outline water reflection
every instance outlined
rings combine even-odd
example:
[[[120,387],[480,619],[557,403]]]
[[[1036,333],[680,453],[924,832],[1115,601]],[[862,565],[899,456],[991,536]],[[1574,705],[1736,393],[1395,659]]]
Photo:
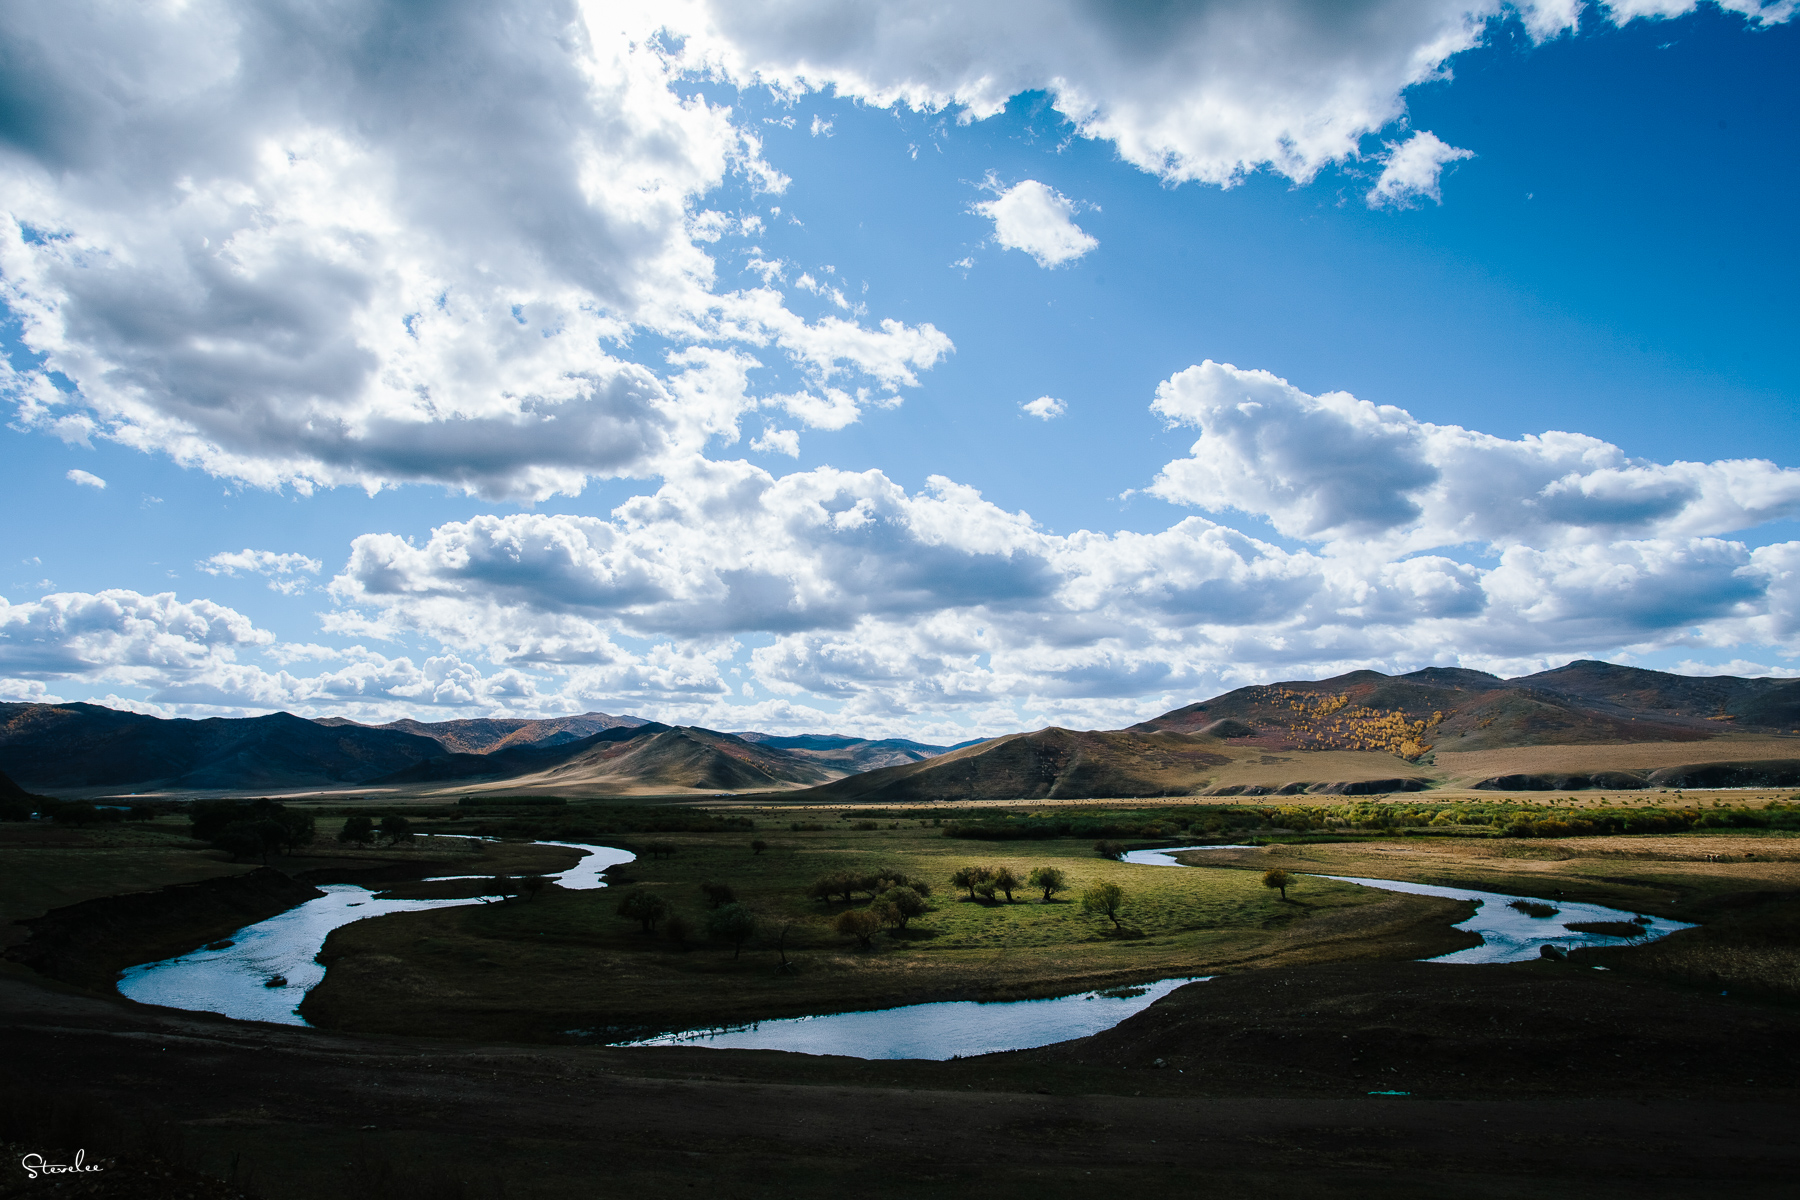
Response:
[[[143,1003],[188,1010],[214,1012],[238,1019],[307,1025],[296,1009],[306,993],[323,979],[326,969],[315,959],[331,931],[355,921],[398,912],[418,911],[482,903],[480,898],[414,900],[377,898],[367,887],[339,883],[323,887],[325,894],[186,955],[127,968],[117,986],[121,994]],[[569,890],[589,890],[607,886],[600,874],[609,867],[634,860],[635,854],[612,847],[564,842],[542,843],[586,851],[577,865],[551,878]],[[466,875],[439,878],[480,878]]]
[[[1182,985],[1210,977],[1170,978],[1153,983],[1040,1000],[983,1003],[968,1001],[931,1003],[876,1010],[766,1021],[743,1027],[685,1031],[622,1044],[638,1046],[694,1045],[715,1048],[762,1049],[873,1059],[947,1059],[1041,1046],[1082,1037],[1109,1029]]]

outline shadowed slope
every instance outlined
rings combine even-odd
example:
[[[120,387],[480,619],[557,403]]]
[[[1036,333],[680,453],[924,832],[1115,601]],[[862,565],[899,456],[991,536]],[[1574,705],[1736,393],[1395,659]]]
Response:
[[[60,705],[0,704],[0,767],[24,786],[37,788],[130,787],[138,791],[160,786],[190,789],[278,788],[360,783],[444,753],[437,741],[398,731],[352,726],[332,728],[285,713],[246,719],[166,720],[83,703]]]

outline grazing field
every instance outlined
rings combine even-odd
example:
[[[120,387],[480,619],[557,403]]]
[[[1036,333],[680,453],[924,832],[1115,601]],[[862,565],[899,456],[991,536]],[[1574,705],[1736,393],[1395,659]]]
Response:
[[[310,1021],[340,1029],[535,1040],[603,1039],[677,1028],[937,1000],[1022,998],[1265,964],[1368,958],[1414,958],[1472,945],[1471,937],[1449,929],[1466,905],[1319,882],[1285,902],[1255,874],[1130,865],[1101,859],[1086,840],[1058,839],[1003,846],[943,837],[940,829],[909,827],[768,832],[766,853],[753,853],[748,834],[668,834],[653,839],[674,851],[614,870],[615,887],[594,893],[546,889],[533,900],[382,917],[334,931],[322,956],[331,969],[301,1008]],[[833,928],[843,911],[868,907],[867,895],[825,903],[806,894],[814,880],[839,871],[902,874],[930,883],[930,911],[864,946]],[[1023,880],[1035,866],[1059,866],[1069,887],[1050,901],[1022,886],[1013,901],[972,899],[949,881],[966,864],[1009,867]],[[757,916],[758,931],[739,954],[703,935],[708,909],[702,883],[726,884]],[[615,911],[633,889],[659,896],[692,931],[684,945],[662,920],[653,934]],[[1115,881],[1127,894],[1118,927],[1079,903],[1085,887]],[[783,952],[795,966],[790,974],[776,970]]]

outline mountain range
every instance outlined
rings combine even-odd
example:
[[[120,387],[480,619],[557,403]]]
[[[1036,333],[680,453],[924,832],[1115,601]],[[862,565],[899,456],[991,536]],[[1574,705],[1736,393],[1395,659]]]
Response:
[[[87,704],[0,704],[0,770],[27,790],[56,793],[378,789],[412,794],[493,792],[612,795],[785,791],[794,799],[866,804],[920,801],[1404,791],[1430,787],[1642,787],[1702,778],[1772,786],[1799,776],[1800,680],[1687,676],[1586,661],[1512,680],[1463,668],[1430,668],[1395,677],[1364,670],[1329,679],[1244,687],[1117,731],[1040,730],[951,746],[834,734],[726,733],[601,713],[546,719],[402,720],[375,727],[340,718],[309,720],[282,713],[256,718],[164,719]]]

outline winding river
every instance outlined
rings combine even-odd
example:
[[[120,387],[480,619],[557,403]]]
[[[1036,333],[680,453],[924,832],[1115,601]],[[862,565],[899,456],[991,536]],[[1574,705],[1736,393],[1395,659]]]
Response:
[[[621,1045],[764,1049],[876,1059],[943,1059],[1040,1046],[1090,1035],[1115,1025],[1183,985],[1209,978],[1195,975],[1042,1000],[983,1003],[956,1001],[767,1021],[745,1026],[672,1032]],[[326,971],[315,959],[331,930],[367,917],[481,903],[477,898],[424,900],[378,899],[369,889],[355,885],[328,885],[321,896],[189,954],[128,968],[117,985],[121,994],[143,1003],[290,1025],[307,1025],[296,1007]],[[1554,901],[1555,916],[1535,918],[1510,906],[1518,897],[1472,889],[1356,877],[1318,876],[1379,889],[1476,902],[1475,915],[1454,927],[1479,934],[1482,944],[1427,961],[1500,964],[1538,957],[1544,944],[1564,948],[1620,944],[1620,939],[1570,930],[1569,923],[1640,921],[1644,942],[1693,926],[1591,904]],[[561,887],[578,891],[606,887],[602,872],[636,857],[618,848],[566,842],[544,842],[585,852],[578,865],[553,877]],[[1133,865],[1185,867],[1174,854],[1251,847],[1192,846],[1130,852],[1122,860]]]
[[[315,960],[330,932],[351,922],[381,915],[470,905],[483,902],[478,898],[414,900],[377,898],[371,890],[358,885],[324,885],[324,895],[233,933],[230,938],[177,957],[127,968],[117,986],[123,995],[143,1003],[188,1010],[214,1012],[238,1019],[306,1026],[296,1008],[307,992],[323,980],[326,968]],[[600,875],[611,866],[632,861],[636,855],[613,847],[562,842],[545,842],[586,852],[577,865],[558,875],[546,875],[564,888],[583,891],[607,886]],[[467,878],[471,876],[439,876],[436,880]],[[277,987],[268,985],[273,978],[286,981]]]

